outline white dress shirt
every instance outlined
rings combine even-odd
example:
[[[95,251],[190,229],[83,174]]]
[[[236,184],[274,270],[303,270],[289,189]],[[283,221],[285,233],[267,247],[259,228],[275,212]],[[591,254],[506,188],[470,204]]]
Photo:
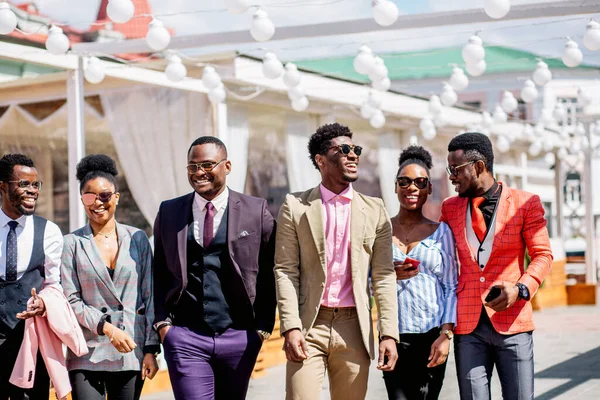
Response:
[[[44,234],[45,272],[45,278],[44,285],[46,286],[60,283],[60,270],[61,258],[63,247],[63,236],[58,226],[51,221],[47,221]],[[23,215],[15,221],[19,224],[15,230],[17,237],[17,280],[21,278],[29,266],[34,244],[34,225],[33,216],[27,216]],[[6,255],[7,237],[10,230],[8,223],[13,220],[5,214],[0,208],[0,278],[6,280]]]
[[[203,245],[203,239],[204,221],[206,214],[206,205],[209,201],[201,197],[196,191],[192,209],[193,215],[193,229],[194,237],[198,244]],[[218,229],[224,216],[224,214],[228,204],[229,190],[226,186],[225,190],[211,201],[214,207],[215,213],[213,227],[213,237],[215,236]]]

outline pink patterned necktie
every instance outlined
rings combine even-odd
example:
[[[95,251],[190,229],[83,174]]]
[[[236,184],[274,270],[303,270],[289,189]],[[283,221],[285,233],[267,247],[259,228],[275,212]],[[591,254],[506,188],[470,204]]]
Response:
[[[203,247],[206,248],[209,246],[213,238],[214,224],[214,206],[210,201],[206,205],[206,213],[204,221],[203,238]]]

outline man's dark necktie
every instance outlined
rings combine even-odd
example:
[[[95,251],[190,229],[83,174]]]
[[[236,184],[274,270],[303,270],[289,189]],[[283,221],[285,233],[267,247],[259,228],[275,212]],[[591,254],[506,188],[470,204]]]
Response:
[[[206,213],[204,221],[203,238],[203,247],[206,248],[208,247],[213,239],[214,231],[214,206],[210,201],[206,205]]]
[[[17,245],[17,239],[16,228],[19,222],[13,221],[8,222],[10,230],[7,236],[6,247],[6,281],[17,281],[17,260],[18,256]]]

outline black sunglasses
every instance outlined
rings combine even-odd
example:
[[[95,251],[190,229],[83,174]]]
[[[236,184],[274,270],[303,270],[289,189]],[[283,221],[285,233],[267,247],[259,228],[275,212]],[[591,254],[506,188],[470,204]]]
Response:
[[[337,145],[329,147],[328,150],[334,148],[335,148],[339,149],[342,154],[347,155],[352,151],[357,155],[355,156],[360,156],[362,152],[363,148],[360,146],[345,144],[340,144],[342,145]]]
[[[454,176],[458,176],[459,172],[459,168],[460,169],[464,167],[475,163],[480,160],[473,160],[457,166],[450,166],[446,167],[446,170],[448,174]]]
[[[414,179],[405,176],[401,176],[396,179],[397,184],[400,188],[405,189],[409,188],[413,183],[417,188],[421,190],[427,188],[427,187],[429,183],[429,178],[427,177],[418,177]]]
[[[36,190],[41,190],[43,184],[42,181],[33,181],[33,182],[26,180],[20,180],[18,181],[7,181],[10,183],[17,183],[17,186],[22,189],[25,189],[30,187]]]
[[[94,193],[84,193],[81,197],[82,201],[84,205],[89,206],[93,205],[96,201],[98,199],[103,203],[107,203],[111,201],[112,197],[115,194],[112,192],[103,192],[98,194]]]
[[[187,165],[187,171],[191,174],[197,173],[200,169],[201,170],[205,172],[209,172],[213,170],[215,168],[222,162],[226,160],[227,159],[224,159],[217,162],[213,162],[209,161],[205,162],[190,164]]]

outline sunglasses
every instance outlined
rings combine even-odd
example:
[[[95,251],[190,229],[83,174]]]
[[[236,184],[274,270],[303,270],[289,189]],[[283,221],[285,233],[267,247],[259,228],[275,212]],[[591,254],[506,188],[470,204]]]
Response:
[[[205,172],[209,172],[216,168],[220,163],[226,160],[227,159],[224,159],[217,162],[210,162],[210,161],[198,163],[188,164],[186,168],[187,168],[188,173],[192,174],[196,173],[200,170],[204,171]]]
[[[448,174],[454,176],[458,176],[459,172],[459,168],[460,169],[464,167],[475,163],[480,160],[475,160],[456,166],[450,166],[446,167],[446,170]]]
[[[427,187],[429,183],[429,178],[427,177],[418,177],[414,179],[405,176],[401,176],[396,179],[397,184],[400,188],[405,189],[409,188],[413,183],[417,188],[421,190],[427,188]]]
[[[30,187],[36,190],[41,190],[42,186],[42,181],[33,181],[33,182],[26,180],[20,180],[18,181],[7,181],[10,183],[17,183],[17,186],[22,189],[25,189]]]
[[[352,151],[357,155],[355,156],[360,156],[362,152],[363,148],[360,146],[350,145],[346,144],[342,144],[340,145],[332,146],[327,149],[328,150],[334,148],[339,149],[342,154],[347,155]]]
[[[112,192],[103,192],[98,194],[92,193],[86,193],[81,196],[82,201],[84,205],[89,206],[93,205],[96,201],[97,199],[104,203],[110,202],[114,193]]]

